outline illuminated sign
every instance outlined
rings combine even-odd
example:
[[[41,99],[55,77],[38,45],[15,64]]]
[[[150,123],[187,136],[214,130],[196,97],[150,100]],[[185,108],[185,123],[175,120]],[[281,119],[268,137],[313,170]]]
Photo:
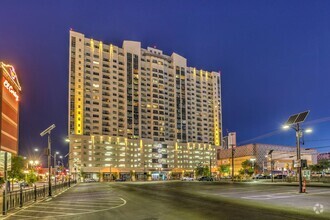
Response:
[[[7,80],[5,80],[3,84],[4,84],[4,86],[16,99],[16,101],[19,101],[19,97],[15,90],[13,88]]]

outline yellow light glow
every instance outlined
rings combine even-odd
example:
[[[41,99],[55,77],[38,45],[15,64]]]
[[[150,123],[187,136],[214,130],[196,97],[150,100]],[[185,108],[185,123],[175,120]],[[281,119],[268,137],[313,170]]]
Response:
[[[15,97],[16,101],[19,101],[19,97],[15,90],[13,88],[7,80],[5,80],[3,84],[4,84],[4,86],[9,92],[10,93]]]
[[[90,44],[92,52],[94,53],[94,40],[92,39],[90,39]]]
[[[99,53],[101,56],[103,49],[103,45],[102,40],[99,45]]]
[[[21,91],[21,87],[17,77],[17,75],[13,66],[8,64],[4,64],[3,62],[0,62],[0,66],[3,70],[4,72],[16,86],[17,87],[19,91]]]

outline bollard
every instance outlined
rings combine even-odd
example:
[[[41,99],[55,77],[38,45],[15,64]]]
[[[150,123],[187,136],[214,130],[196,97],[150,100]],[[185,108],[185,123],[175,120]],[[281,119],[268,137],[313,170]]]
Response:
[[[34,186],[34,198],[35,196],[34,201],[37,201],[37,189],[35,184]]]
[[[68,187],[70,187],[70,177],[68,180]]]
[[[304,193],[306,193],[306,180],[305,179],[303,180],[302,191]]]
[[[45,198],[46,196],[46,192],[45,185],[43,185],[43,192]]]
[[[20,208],[24,207],[23,206],[23,189],[21,185],[20,187]]]
[[[5,215],[6,215],[6,193],[4,189],[3,192],[3,210],[2,214]]]

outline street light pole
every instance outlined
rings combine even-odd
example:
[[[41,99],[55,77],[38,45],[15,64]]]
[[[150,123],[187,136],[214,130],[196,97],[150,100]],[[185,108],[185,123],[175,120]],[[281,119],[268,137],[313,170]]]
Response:
[[[300,143],[300,139],[302,135],[302,131],[301,131],[299,123],[298,122],[296,129],[297,148],[297,159],[298,165],[297,170],[298,168],[299,182],[299,193],[302,193],[302,175],[301,162],[301,158]]]
[[[52,196],[51,181],[51,168],[52,170],[51,165],[51,137],[49,132],[48,137],[48,174],[49,172],[48,179],[49,195],[50,198]]]
[[[308,115],[310,111],[309,110],[307,111],[290,116],[289,118],[283,127],[285,129],[292,128],[296,131],[296,135],[297,155],[297,170],[299,177],[299,193],[302,193],[302,178],[301,159],[300,144],[300,140],[303,135],[302,131],[304,130],[300,128],[300,123],[303,123]],[[311,132],[311,129],[307,129],[306,132],[309,133]]]
[[[47,151],[48,159],[48,174],[49,172],[48,178],[48,182],[49,194],[50,198],[52,196],[51,181],[51,132],[55,127],[54,123],[53,125],[52,125],[42,132],[41,131],[40,136],[44,136],[44,135],[48,134],[48,147]]]

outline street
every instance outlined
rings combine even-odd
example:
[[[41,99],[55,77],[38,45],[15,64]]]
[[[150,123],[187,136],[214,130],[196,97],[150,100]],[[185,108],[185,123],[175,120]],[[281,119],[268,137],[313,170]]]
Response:
[[[32,205],[14,213],[9,214],[5,219],[31,219],[35,218],[62,219],[150,219],[255,219],[330,219],[330,188],[324,187],[310,187],[307,194],[298,194],[296,186],[258,184],[258,183],[239,184],[211,182],[184,182],[175,181],[171,182],[144,182],[100,183],[81,183],[56,197]]]

